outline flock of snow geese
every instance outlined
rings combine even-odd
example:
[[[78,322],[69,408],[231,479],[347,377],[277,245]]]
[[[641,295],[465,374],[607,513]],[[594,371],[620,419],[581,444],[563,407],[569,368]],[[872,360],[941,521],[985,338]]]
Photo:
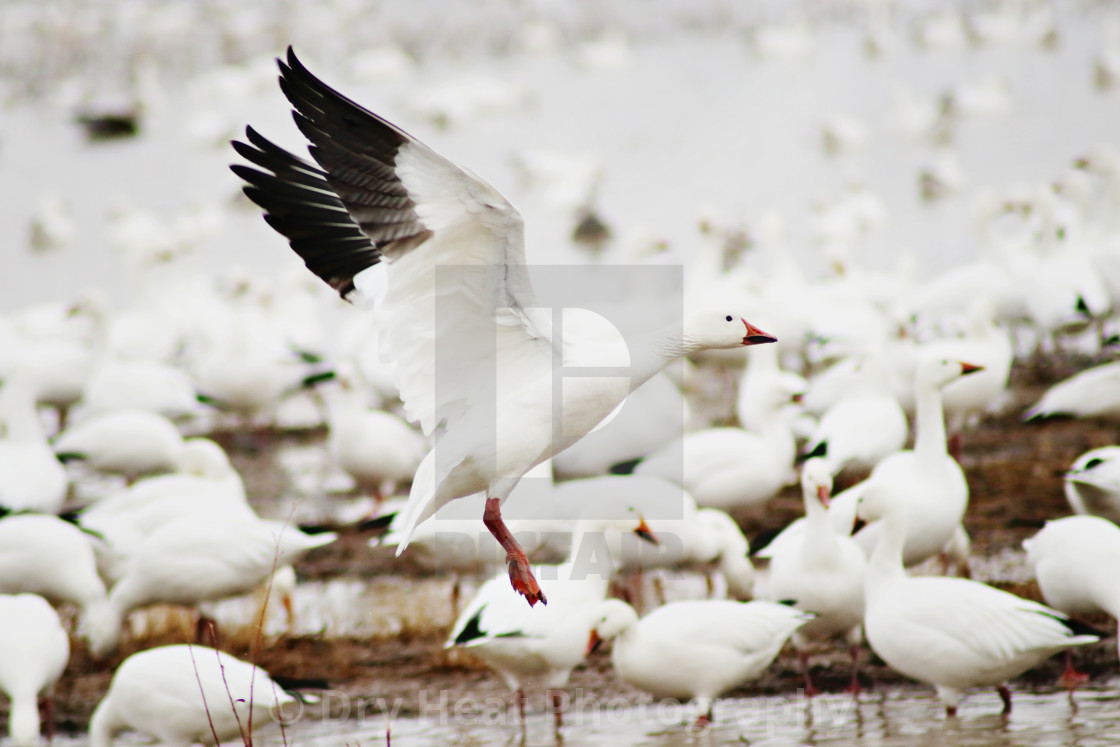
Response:
[[[1065,485],[1073,516],[1056,518],[1023,545],[1048,607],[967,578],[969,484],[960,462],[971,424],[1003,404],[1016,355],[1106,345],[1120,281],[1120,150],[1099,144],[1049,183],[1005,194],[979,211],[982,256],[918,287],[847,261],[826,279],[807,278],[785,252],[781,216],[765,215],[748,260],[724,267],[724,236],[706,232],[704,255],[688,270],[687,307],[678,323],[621,340],[575,323],[558,332],[532,292],[519,212],[491,186],[323,83],[289,50],[279,80],[313,160],[290,154],[250,127],[235,147],[246,194],[314,274],[348,302],[373,308],[327,334],[315,324],[325,295],[302,279],[285,278],[264,292],[260,278],[237,277],[220,286],[176,270],[174,257],[151,258],[161,290],[118,312],[95,290],[66,305],[19,310],[0,322],[0,686],[11,698],[10,733],[18,745],[36,744],[41,729],[36,700],[49,697],[67,665],[72,636],[98,658],[113,656],[130,612],[160,603],[194,606],[267,587],[282,597],[296,584],[292,564],[338,537],[259,517],[225,451],[204,434],[218,423],[268,423],[281,403],[310,391],[324,400],[328,457],[393,520],[380,543],[455,576],[497,571],[462,605],[445,646],[468,650],[503,677],[523,719],[527,688],[548,690],[559,729],[570,672],[604,641],[620,679],[656,697],[693,700],[698,724],[711,722],[716,698],[763,673],[789,640],[802,659],[805,694],[816,694],[807,654],[824,643],[841,640],[850,650],[853,694],[864,644],[897,672],[935,687],[950,716],[970,688],[995,687],[1010,711],[1009,681],[1055,654],[1095,643],[1106,634],[1069,616],[1101,613],[1120,618],[1120,445],[1093,449],[1070,466]],[[294,698],[259,669],[201,644],[141,650],[121,663],[89,726],[95,747],[128,728],[174,743],[227,740],[269,720],[247,713],[279,709]],[[1052,387],[1023,417],[1116,417],[1120,412],[1120,363],[1090,368]],[[611,581],[663,568],[707,573],[710,598],[663,602],[645,614],[641,588],[611,598]],[[760,506],[799,480],[805,514],[762,547],[752,548],[729,512]],[[741,373],[733,418],[680,429],[708,366]],[[628,354],[628,378],[574,378],[555,389],[555,361],[619,352]],[[956,576],[907,573],[932,558]],[[868,477],[833,495],[840,473]],[[70,631],[52,604],[78,608]],[[1081,677],[1067,659],[1066,681]]]

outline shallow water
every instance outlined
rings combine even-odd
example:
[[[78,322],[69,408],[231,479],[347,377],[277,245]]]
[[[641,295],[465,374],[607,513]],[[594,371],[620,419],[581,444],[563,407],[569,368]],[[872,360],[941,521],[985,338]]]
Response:
[[[586,747],[698,747],[745,744],[767,746],[870,744],[888,747],[935,745],[946,747],[989,747],[1112,746],[1120,740],[1120,706],[1113,682],[1078,691],[1072,698],[1065,692],[1016,692],[1014,712],[1005,717],[999,713],[1001,705],[995,693],[971,693],[962,705],[958,717],[947,720],[931,691],[905,689],[860,695],[858,703],[844,695],[742,698],[720,700],[716,708],[717,723],[700,732],[691,727],[688,706],[672,701],[631,705],[597,701],[592,694],[574,693],[561,741],[554,737],[551,714],[531,711],[524,740],[506,709],[506,701],[450,701],[435,692],[428,701],[425,717],[392,719],[393,703],[371,697],[362,701],[346,701],[340,693],[327,694],[321,703],[302,705],[283,730],[270,723],[253,737],[257,747],[338,747],[342,745],[385,745],[388,726],[392,744],[416,747],[507,745]],[[118,739],[123,746],[143,744],[135,735],[125,734]],[[82,743],[79,739],[55,739],[63,747]]]

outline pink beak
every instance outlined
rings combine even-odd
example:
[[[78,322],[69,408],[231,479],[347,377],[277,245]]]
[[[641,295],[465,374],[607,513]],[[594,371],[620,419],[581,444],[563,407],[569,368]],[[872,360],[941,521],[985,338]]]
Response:
[[[830,505],[830,490],[827,486],[821,485],[817,487],[818,498],[822,505],[827,509]]]
[[[744,346],[776,342],[777,338],[767,333],[752,325],[744,319],[740,319],[745,324],[746,332],[742,342]]]

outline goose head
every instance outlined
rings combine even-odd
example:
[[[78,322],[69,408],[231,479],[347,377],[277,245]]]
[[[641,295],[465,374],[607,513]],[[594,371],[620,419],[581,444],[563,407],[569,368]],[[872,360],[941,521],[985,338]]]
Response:
[[[801,483],[806,509],[815,504],[827,509],[830,504],[832,485],[832,475],[827,460],[820,458],[812,458],[805,462],[802,468]]]
[[[715,308],[697,312],[685,319],[684,334],[686,340],[694,340],[703,348],[732,348],[777,342],[777,338],[748,322],[744,316],[732,310]]]
[[[983,370],[982,366],[952,359],[930,358],[922,361],[916,372],[916,383],[918,389],[938,389],[963,376]]]
[[[591,630],[585,653],[589,654],[593,652],[600,646],[602,642],[611,640],[638,623],[638,616],[635,610],[629,605],[617,599],[611,599],[604,602],[599,608],[599,616],[594,619],[594,625]]]

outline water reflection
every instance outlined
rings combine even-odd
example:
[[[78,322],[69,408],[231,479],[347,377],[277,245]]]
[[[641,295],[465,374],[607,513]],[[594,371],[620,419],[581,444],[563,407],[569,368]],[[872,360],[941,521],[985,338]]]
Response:
[[[748,744],[757,746],[871,744],[887,747],[942,745],[949,747],[1021,747],[1040,745],[1115,745],[1120,739],[1120,707],[1108,683],[1069,696],[1065,691],[1018,693],[1014,712],[1008,716],[1001,715],[998,696],[975,693],[963,704],[959,718],[946,719],[934,694],[913,687],[862,695],[857,702],[842,694],[813,698],[777,696],[721,700],[717,708],[717,723],[702,731],[691,728],[686,705],[645,700],[636,705],[619,702],[575,698],[561,742],[566,747],[699,747]],[[305,708],[304,717],[286,727],[283,737],[277,728],[263,734],[255,741],[265,747],[287,744],[304,745],[383,744],[390,724],[393,743],[421,747],[432,745],[558,745],[549,719],[532,717],[524,735],[508,720],[504,709],[459,709],[452,704],[443,710],[432,707],[427,717],[386,719],[375,707],[365,709],[361,720],[315,720],[313,705]]]

